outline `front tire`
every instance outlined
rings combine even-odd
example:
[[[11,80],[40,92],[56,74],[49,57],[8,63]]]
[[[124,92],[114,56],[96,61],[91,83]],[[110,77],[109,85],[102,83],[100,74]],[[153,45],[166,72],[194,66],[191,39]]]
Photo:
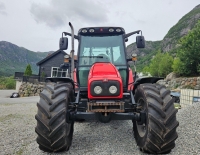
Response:
[[[59,84],[53,83],[49,83],[51,84],[47,84],[43,91],[40,94],[40,99],[38,104],[37,102],[38,111],[35,117],[37,121],[37,125],[35,129],[35,131],[38,135],[37,139],[36,139],[40,149],[47,152],[57,152],[65,150],[68,150],[72,143],[73,131],[74,122],[68,123],[66,121],[66,115],[68,108],[69,102],[73,100],[73,88],[71,84],[69,83],[63,83]]]
[[[174,99],[172,99],[170,95],[170,91],[165,88],[167,87],[156,84],[142,84],[137,87],[135,95],[135,101],[139,104],[138,107],[146,113],[146,122],[141,125],[136,121],[133,121],[133,124],[134,134],[137,144],[139,147],[141,151],[148,153],[169,153],[175,146],[175,140],[176,140],[178,136],[176,130],[179,124],[176,118],[177,109],[174,108]]]

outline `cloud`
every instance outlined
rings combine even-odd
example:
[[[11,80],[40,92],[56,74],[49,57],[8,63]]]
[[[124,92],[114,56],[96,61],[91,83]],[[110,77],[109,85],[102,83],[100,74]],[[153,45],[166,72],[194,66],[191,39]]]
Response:
[[[5,10],[6,10],[5,4],[2,2],[0,2],[0,14],[4,15],[8,15],[7,14]]]
[[[100,1],[82,0],[72,0],[74,1],[68,0],[51,0],[50,4],[48,5],[44,5],[33,3],[31,6],[30,12],[31,12],[36,22],[40,23],[44,23],[48,26],[52,28],[55,28],[60,27],[65,25],[70,21],[72,20],[77,22],[78,23],[87,23],[89,24],[94,23],[98,24],[100,23],[104,23],[108,20],[107,13],[109,12],[105,5]]]
[[[37,4],[32,4],[31,9],[31,13],[33,14],[36,21],[37,22],[39,23],[42,22],[46,23],[48,26],[53,27],[58,27],[59,25],[63,25],[65,23],[64,20],[63,20],[61,15],[59,15],[59,13],[53,8],[48,7],[39,5]]]

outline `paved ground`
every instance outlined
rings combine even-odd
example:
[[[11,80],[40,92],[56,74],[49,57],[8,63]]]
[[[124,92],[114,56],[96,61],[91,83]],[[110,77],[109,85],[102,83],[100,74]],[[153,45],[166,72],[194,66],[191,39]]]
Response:
[[[16,92],[16,90],[0,90],[0,98],[1,98],[4,97],[2,98],[8,97],[14,92]]]
[[[19,155],[44,155],[48,154],[38,149],[38,145],[35,140],[37,136],[35,132],[36,123],[35,116],[37,112],[37,108],[36,104],[39,100],[39,97],[29,97],[13,98],[9,98],[10,96],[16,90],[0,90],[0,151],[0,155],[12,155],[10,154]],[[96,154],[111,154],[115,155],[130,154],[136,154],[140,155],[142,154],[137,147],[132,132],[132,125],[131,121],[112,121],[111,123],[105,124],[97,122],[91,122],[75,123],[74,130],[73,143],[69,151],[60,153],[58,154],[83,154],[87,155]],[[130,149],[126,150],[124,146],[125,146]],[[113,142],[116,145],[112,145]]]
[[[8,97],[15,91],[13,90],[4,90],[0,92],[0,155],[46,155],[48,154],[38,149],[38,145],[35,140],[37,136],[35,132],[35,128],[36,124],[35,115],[37,112],[37,108],[36,104],[39,100],[39,97],[33,97],[11,98]],[[86,122],[80,123],[76,122],[74,128],[74,132],[72,145],[69,151],[60,153],[57,155],[73,155],[71,154],[80,155],[103,155],[107,154],[112,155],[125,155],[123,154],[145,155],[140,152],[135,142],[132,131],[132,121],[112,121],[106,124],[96,121],[94,122]],[[197,155],[200,154],[200,122],[199,118],[200,114],[200,103],[178,110],[177,118],[180,124],[177,130],[179,137],[176,141],[176,147],[172,150],[171,155],[184,155],[193,154]],[[48,155],[55,155],[54,153]]]
[[[17,91],[15,90],[0,90],[0,104],[7,104],[7,103],[11,104],[14,103],[12,104],[21,103],[35,103],[39,101],[39,96],[27,97],[11,98],[10,97],[14,91],[15,92]]]

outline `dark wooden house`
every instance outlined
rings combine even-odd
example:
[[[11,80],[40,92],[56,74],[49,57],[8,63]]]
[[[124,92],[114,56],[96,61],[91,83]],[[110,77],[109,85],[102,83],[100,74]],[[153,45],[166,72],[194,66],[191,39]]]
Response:
[[[49,55],[48,56],[37,63],[37,66],[39,66],[39,72],[38,76],[42,78],[49,77],[65,77],[69,76],[69,67],[64,69],[60,69],[61,64],[65,63],[64,62],[64,56],[69,54],[67,54],[67,53],[61,50],[59,50]]]

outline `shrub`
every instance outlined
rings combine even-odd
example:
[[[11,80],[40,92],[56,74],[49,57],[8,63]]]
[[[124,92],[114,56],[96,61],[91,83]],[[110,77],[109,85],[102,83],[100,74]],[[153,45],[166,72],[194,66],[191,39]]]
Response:
[[[0,77],[0,89],[15,89],[16,85],[16,81],[14,80],[13,76],[9,77]]]
[[[161,53],[161,51],[158,51],[154,58],[152,59],[150,64],[149,69],[147,68],[152,76],[155,76],[164,77],[171,72],[172,72],[172,66],[173,60],[172,56],[171,56],[167,53]]]

